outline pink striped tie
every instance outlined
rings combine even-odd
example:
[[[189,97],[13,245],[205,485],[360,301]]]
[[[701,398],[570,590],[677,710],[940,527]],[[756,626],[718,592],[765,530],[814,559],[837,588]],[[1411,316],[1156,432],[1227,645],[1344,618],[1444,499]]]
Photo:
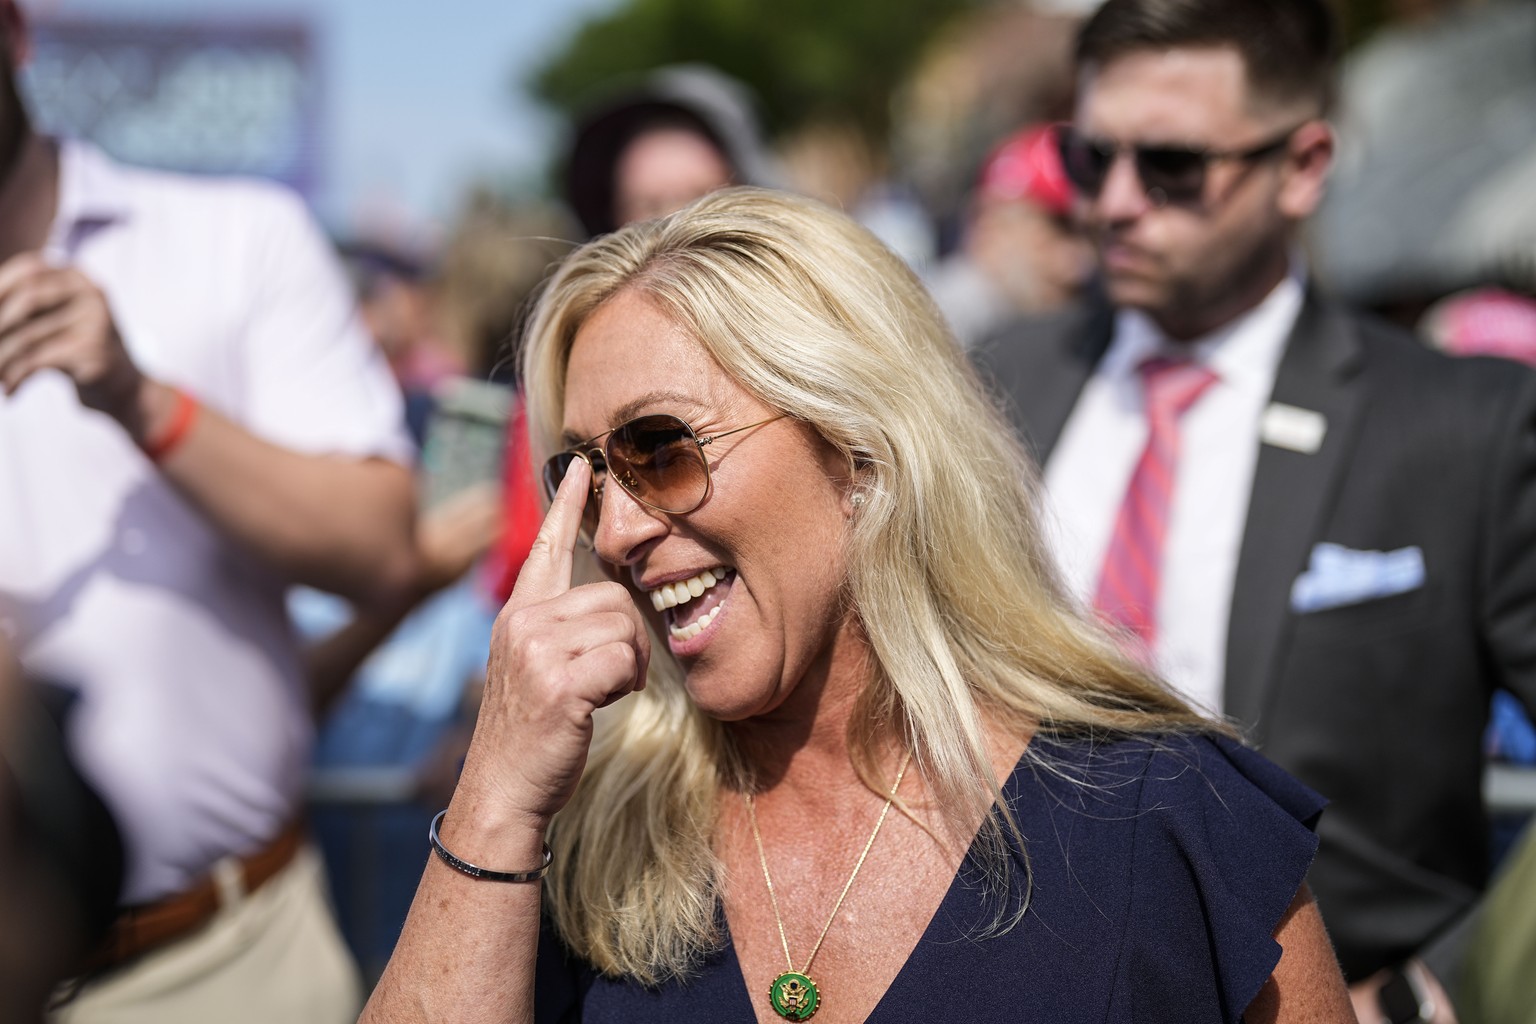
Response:
[[[1148,432],[1147,443],[1132,473],[1105,557],[1094,605],[1103,618],[1129,628],[1150,650],[1156,639],[1156,609],[1165,534],[1180,450],[1179,419],[1217,378],[1211,370],[1198,364],[1155,357],[1142,364]]]

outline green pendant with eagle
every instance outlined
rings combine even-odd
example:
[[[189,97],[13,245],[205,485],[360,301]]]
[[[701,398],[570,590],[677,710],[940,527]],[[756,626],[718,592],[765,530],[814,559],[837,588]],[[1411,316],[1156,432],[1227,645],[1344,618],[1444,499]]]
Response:
[[[804,973],[789,971],[778,976],[771,985],[769,994],[771,1004],[775,1012],[789,1021],[806,1021],[815,1014],[819,1006],[819,991],[815,983]]]

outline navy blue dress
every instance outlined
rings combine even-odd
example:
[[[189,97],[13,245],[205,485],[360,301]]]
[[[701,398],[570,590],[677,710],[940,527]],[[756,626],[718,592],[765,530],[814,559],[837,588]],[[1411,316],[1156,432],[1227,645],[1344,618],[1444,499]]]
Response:
[[[913,1021],[1181,1024],[1238,1021],[1277,963],[1282,952],[1272,936],[1306,874],[1317,844],[1313,829],[1324,800],[1256,753],[1221,737],[1130,738],[1107,742],[1037,738],[1004,788],[1025,837],[1030,886],[1028,911],[1018,925],[1001,935],[983,936],[995,910],[964,864],[919,942],[868,1020],[877,1024]],[[650,990],[630,981],[600,976],[547,934],[539,955],[535,1016],[537,1022],[751,1022],[756,1013],[729,939],[686,980]],[[1015,849],[1015,879],[1021,892],[1026,878],[1023,856]]]

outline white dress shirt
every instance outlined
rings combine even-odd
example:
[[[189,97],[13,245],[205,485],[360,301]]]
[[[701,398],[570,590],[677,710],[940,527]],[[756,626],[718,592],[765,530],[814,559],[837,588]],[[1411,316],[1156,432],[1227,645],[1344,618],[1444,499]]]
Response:
[[[1045,469],[1047,529],[1053,536],[1059,561],[1071,590],[1088,606],[1092,602],[1112,532],[1132,474],[1148,439],[1141,364],[1151,356],[1182,353],[1211,368],[1218,378],[1180,419],[1181,451],[1164,542],[1153,663],[1186,698],[1215,713],[1221,713],[1229,611],[1259,445],[1260,420],[1272,393],[1277,366],[1304,300],[1303,271],[1298,265],[1259,305],[1213,333],[1188,343],[1170,342],[1147,316],[1131,310],[1118,313],[1112,343],[1082,392]]]
[[[68,740],[80,764],[120,821],[129,855],[125,902],[146,902],[182,889],[221,856],[250,852],[269,841],[297,811],[313,733],[297,647],[285,615],[283,582],[217,531],[166,482],[115,421],[82,407],[70,380],[46,370],[0,401],[0,627],[13,637],[29,670],[79,689]],[[105,291],[128,353],[147,374],[180,387],[264,439],[301,451],[409,458],[399,391],[356,315],[349,288],[327,243],[295,196],[266,183],[191,178],[122,167],[85,145],[62,148],[59,207],[46,255],[76,265]]]

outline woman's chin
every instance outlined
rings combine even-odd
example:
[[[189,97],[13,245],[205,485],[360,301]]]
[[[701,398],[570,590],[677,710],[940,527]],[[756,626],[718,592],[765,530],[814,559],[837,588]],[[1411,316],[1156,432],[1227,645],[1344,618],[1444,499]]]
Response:
[[[740,722],[762,713],[769,705],[768,695],[760,691],[748,692],[733,688],[728,690],[709,685],[691,674],[685,685],[689,697],[700,712],[713,719],[724,722]]]

